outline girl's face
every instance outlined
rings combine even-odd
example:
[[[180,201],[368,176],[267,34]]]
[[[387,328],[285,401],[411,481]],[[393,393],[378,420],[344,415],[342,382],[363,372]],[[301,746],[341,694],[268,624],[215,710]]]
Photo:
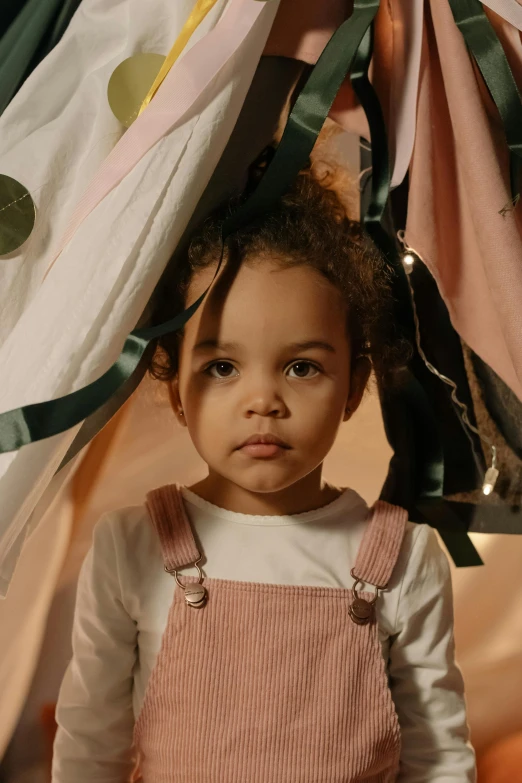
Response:
[[[209,468],[209,476],[252,493],[278,493],[312,474],[320,479],[321,464],[333,445],[340,424],[347,419],[359,404],[369,372],[368,361],[359,362],[351,376],[351,357],[350,342],[346,334],[346,307],[338,290],[315,270],[306,266],[283,268],[269,260],[252,266],[244,262],[227,289],[220,288],[221,271],[202,304],[185,326],[185,334],[180,344],[179,371],[173,390],[174,404],[183,409],[184,416],[177,419],[186,425],[196,449]],[[256,456],[240,448],[244,441],[254,434],[274,434],[289,445],[270,457]],[[214,265],[198,273],[190,284],[186,306],[195,301],[210,283],[215,271]]]

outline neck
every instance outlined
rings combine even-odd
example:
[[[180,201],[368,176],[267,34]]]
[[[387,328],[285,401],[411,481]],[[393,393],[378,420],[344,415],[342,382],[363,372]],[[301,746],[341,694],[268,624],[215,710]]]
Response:
[[[210,470],[207,478],[187,488],[203,499],[217,506],[234,512],[252,515],[278,516],[298,514],[319,508],[333,501],[342,494],[341,490],[324,481],[321,477],[322,464],[312,472],[292,485],[276,491],[254,491],[239,485]]]

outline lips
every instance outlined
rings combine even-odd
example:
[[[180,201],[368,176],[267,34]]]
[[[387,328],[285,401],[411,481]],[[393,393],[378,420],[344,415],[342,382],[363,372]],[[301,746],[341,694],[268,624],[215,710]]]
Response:
[[[288,444],[276,436],[271,434],[256,434],[251,436],[241,444],[238,448],[243,448],[244,446],[256,444],[275,445],[279,446],[286,449],[290,448]]]

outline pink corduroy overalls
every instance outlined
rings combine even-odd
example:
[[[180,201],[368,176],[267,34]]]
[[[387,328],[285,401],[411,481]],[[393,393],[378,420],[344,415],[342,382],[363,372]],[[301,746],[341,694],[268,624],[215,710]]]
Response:
[[[399,768],[400,728],[389,688],[373,605],[376,593],[331,587],[267,584],[179,575],[175,571],[201,559],[178,484],[164,487],[147,494],[147,508],[160,538],[165,567],[178,581],[157,661],[151,674],[133,736],[137,761],[133,779],[151,783],[388,783],[396,780]],[[403,539],[407,517],[405,510],[378,501],[374,506],[352,573],[355,579],[384,589],[391,576]]]

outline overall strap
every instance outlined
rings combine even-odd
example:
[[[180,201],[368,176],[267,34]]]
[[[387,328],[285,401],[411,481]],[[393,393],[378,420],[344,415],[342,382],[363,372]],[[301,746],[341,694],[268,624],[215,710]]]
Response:
[[[198,549],[191,525],[185,510],[179,485],[171,484],[156,489],[148,493],[146,497],[146,506],[159,537],[160,541],[166,570],[172,571],[194,563],[200,559],[201,555]]]
[[[355,577],[369,584],[384,588],[390,579],[398,558],[408,518],[408,513],[405,509],[379,500],[372,508],[370,521],[361,544],[353,571]]]

